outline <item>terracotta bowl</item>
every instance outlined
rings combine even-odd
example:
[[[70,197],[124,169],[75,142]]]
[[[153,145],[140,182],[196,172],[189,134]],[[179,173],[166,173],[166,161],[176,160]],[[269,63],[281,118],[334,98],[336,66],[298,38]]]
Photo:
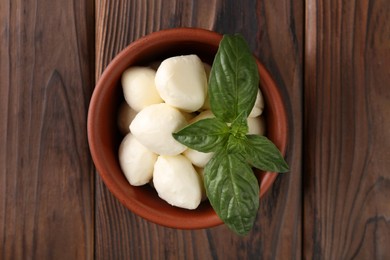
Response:
[[[104,71],[95,88],[90,104],[88,116],[88,136],[91,154],[97,170],[107,187],[112,193],[123,205],[136,214],[152,222],[169,227],[183,229],[192,229],[212,227],[222,223],[208,202],[203,202],[196,210],[187,210],[171,206],[159,198],[155,190],[148,185],[138,187],[130,186],[121,170],[118,159],[118,147],[123,137],[117,128],[116,119],[119,105],[123,100],[123,95],[120,80],[122,72],[127,68],[134,65],[143,65],[172,56],[187,54],[196,54],[205,62],[211,64],[217,51],[222,35],[208,30],[189,28],[179,28],[156,32],[135,41],[116,56]],[[263,94],[266,108],[264,112],[267,126],[267,135],[278,147],[284,155],[287,141],[287,122],[285,110],[281,96],[275,83],[263,65],[257,61],[261,82],[259,86]],[[270,172],[256,172],[260,185],[260,198],[270,188],[277,175]]]

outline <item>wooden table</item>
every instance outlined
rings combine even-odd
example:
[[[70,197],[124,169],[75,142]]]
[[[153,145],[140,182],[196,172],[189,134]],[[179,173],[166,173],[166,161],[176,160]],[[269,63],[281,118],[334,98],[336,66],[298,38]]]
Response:
[[[0,259],[301,259],[390,259],[390,2],[386,0],[240,0],[199,0],[147,0],[95,0],[62,1],[40,0],[0,0],[0,77]],[[188,231],[165,228],[144,220],[124,208],[109,192],[95,170],[89,152],[86,131],[86,121],[89,102],[95,83],[110,60],[129,43],[146,34],[162,29],[182,26],[207,28],[222,33],[240,32],[248,41],[254,53],[270,71],[280,88],[288,110],[289,140],[286,158],[292,171],[280,176],[262,201],[255,227],[247,237],[239,237],[222,225],[211,229]]]

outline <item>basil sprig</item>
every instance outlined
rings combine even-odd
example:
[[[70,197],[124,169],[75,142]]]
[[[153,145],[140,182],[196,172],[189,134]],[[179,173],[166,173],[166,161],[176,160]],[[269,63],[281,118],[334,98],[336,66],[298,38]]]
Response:
[[[211,69],[209,81],[209,92],[211,109],[215,117],[201,120],[187,126],[173,135],[176,140],[190,148],[203,152],[214,152],[213,156],[206,166],[204,172],[204,179],[207,196],[213,208],[226,225],[238,234],[245,235],[250,231],[254,224],[259,206],[259,185],[251,167],[255,167],[264,171],[281,172],[288,172],[288,166],[276,146],[264,136],[248,135],[247,118],[254,105],[259,85],[259,76],[256,63],[246,42],[241,35],[225,35],[221,41]]]

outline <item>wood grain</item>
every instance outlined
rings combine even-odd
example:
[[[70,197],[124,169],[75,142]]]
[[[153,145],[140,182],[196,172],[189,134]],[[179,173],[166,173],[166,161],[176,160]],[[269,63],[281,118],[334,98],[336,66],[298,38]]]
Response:
[[[93,168],[89,153],[86,135],[86,118],[88,105],[93,84],[93,61],[94,37],[92,28],[94,27],[94,3],[90,1],[17,1],[2,1],[0,11],[1,26],[0,45],[1,54],[0,81],[0,168],[0,259],[87,259],[93,257]]]
[[[98,0],[96,4],[96,77],[98,78],[111,59],[122,49],[131,42],[148,33],[162,29],[182,26],[208,28],[223,33],[242,33],[255,53],[264,62],[279,85],[288,108],[289,114],[290,137],[287,157],[292,169],[290,173],[278,178],[273,188],[262,202],[257,222],[252,233],[246,237],[239,237],[223,226],[205,230],[187,231],[165,228],[148,222],[128,211],[109,193],[99,177],[96,180],[96,258],[101,259],[262,259],[298,259],[301,255],[301,140],[303,72],[302,68],[303,36],[303,1],[280,1],[276,4],[272,1],[177,1],[173,0],[163,1],[116,1]]]
[[[369,1],[307,1],[306,11],[305,64],[304,134],[307,138],[304,143],[305,184],[304,217],[304,257],[310,259],[390,259],[390,175],[389,171],[390,145],[389,127],[390,95],[389,89],[390,77],[390,6],[387,0]]]
[[[0,0],[0,259],[301,259],[390,259],[390,171],[390,120],[388,115],[390,111],[390,5],[388,0],[309,0],[305,1],[215,0],[117,0],[50,1],[46,0],[14,1]],[[288,111],[289,129],[289,142],[286,156],[292,172],[280,176],[262,202],[253,232],[243,238],[235,235],[223,225],[210,229],[189,231],[166,228],[149,222],[131,213],[112,196],[94,169],[89,153],[86,132],[86,120],[89,101],[94,84],[113,57],[129,43],[153,31],[182,26],[207,28],[221,33],[240,33],[247,39],[252,50],[271,72],[280,89]]]

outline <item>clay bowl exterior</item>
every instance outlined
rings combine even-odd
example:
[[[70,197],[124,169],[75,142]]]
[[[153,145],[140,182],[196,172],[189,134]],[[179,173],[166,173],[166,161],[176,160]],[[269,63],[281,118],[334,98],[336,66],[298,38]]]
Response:
[[[95,88],[90,104],[88,115],[88,137],[91,154],[97,170],[106,185],[111,192],[123,205],[136,214],[152,222],[169,227],[183,229],[191,229],[206,228],[223,224],[208,202],[203,202],[196,210],[189,210],[173,207],[158,197],[157,192],[149,185],[136,187],[129,184],[121,170],[118,159],[118,147],[123,137],[118,130],[116,119],[119,106],[123,100],[123,95],[120,80],[122,72],[129,67],[135,65],[144,65],[173,56],[189,54],[196,54],[205,62],[211,64],[217,51],[222,35],[207,30],[191,28],[178,28],[156,32],[135,41],[116,56],[104,71]],[[281,96],[275,83],[263,65],[257,60],[258,70],[261,78],[260,86],[265,102],[265,116],[267,128],[267,137],[271,139],[284,155],[287,142],[287,122],[285,109]],[[269,172],[256,172],[260,185],[260,198],[268,190],[276,178],[277,174]]]

